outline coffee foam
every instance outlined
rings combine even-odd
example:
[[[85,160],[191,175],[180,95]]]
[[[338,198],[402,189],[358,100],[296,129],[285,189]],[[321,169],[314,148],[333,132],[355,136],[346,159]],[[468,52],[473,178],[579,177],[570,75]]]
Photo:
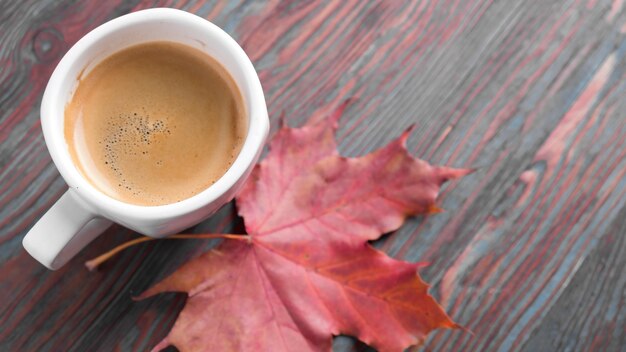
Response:
[[[122,128],[119,123],[115,123],[113,119],[107,123],[109,132],[104,141],[97,142],[104,145],[104,164],[111,169],[111,171],[117,175],[119,180],[118,187],[123,187],[137,196],[141,195],[141,188],[126,179],[119,166],[118,161],[120,157],[134,157],[140,154],[149,156],[151,142],[157,134],[170,135],[171,132],[167,118],[162,118],[150,119],[150,115],[146,113],[146,109],[142,107],[142,112],[130,114],[119,114],[116,119],[125,121]],[[159,166],[163,165],[163,160],[157,159],[154,163]]]
[[[221,177],[232,164],[239,152],[245,138],[247,127],[241,96],[233,80],[218,63],[196,50],[177,44],[159,42],[129,48],[108,58],[82,79],[72,100],[66,108],[66,137],[72,156],[83,174],[99,189],[113,197],[126,202],[143,205],[156,205],[176,202],[201,192]]]

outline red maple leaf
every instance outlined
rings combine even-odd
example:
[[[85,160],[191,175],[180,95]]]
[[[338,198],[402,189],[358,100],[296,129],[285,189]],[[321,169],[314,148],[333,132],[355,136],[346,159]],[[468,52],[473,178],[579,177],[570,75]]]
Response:
[[[432,329],[458,327],[428,293],[428,285],[421,280],[417,272],[420,265],[392,259],[367,243],[399,228],[407,216],[436,211],[435,200],[443,181],[464,175],[469,171],[433,166],[409,155],[405,147],[408,131],[384,148],[360,158],[345,158],[338,154],[334,138],[337,122],[344,106],[322,121],[311,121],[302,128],[282,128],[271,141],[269,154],[256,168],[236,200],[240,214],[244,219],[248,236],[241,236],[242,241],[227,240],[214,249],[189,262],[139,297],[144,298],[166,291],[185,292],[190,296],[168,336],[156,346],[155,351],[173,344],[182,351],[331,351],[332,335],[351,335],[382,351],[400,351],[423,340]]]

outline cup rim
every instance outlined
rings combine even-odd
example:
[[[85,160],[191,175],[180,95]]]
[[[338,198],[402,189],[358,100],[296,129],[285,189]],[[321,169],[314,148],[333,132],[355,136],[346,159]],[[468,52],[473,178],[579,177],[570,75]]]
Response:
[[[70,48],[57,65],[46,87],[41,104],[41,121],[44,138],[55,165],[71,189],[75,190],[82,199],[95,208],[96,213],[110,217],[119,217],[133,221],[169,219],[191,213],[213,203],[230,190],[243,177],[262,149],[269,129],[269,122],[264,95],[258,76],[248,56],[234,39],[220,28],[207,20],[195,15],[181,10],[168,8],[153,8],[130,13],[106,22],[89,32]],[[147,22],[173,19],[188,22],[213,34],[235,58],[236,63],[242,70],[245,83],[252,92],[249,97],[248,126],[248,133],[239,154],[229,169],[213,184],[199,193],[175,203],[152,206],[144,206],[123,202],[104,194],[83,177],[70,156],[63,130],[59,133],[52,128],[52,120],[59,117],[55,116],[59,110],[64,112],[68,97],[61,95],[60,89],[69,74],[71,68],[83,53],[111,33],[125,27]]]

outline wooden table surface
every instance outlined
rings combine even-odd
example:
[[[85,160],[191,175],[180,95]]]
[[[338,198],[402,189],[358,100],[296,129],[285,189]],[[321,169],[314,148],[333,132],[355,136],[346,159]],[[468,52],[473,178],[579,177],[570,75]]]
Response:
[[[417,1],[154,1],[0,1],[0,351],[146,351],[165,336],[185,302],[183,294],[167,294],[136,303],[130,298],[217,242],[192,240],[154,242],[128,249],[93,273],[84,269],[83,262],[137,235],[119,226],[112,227],[59,272],[47,271],[22,249],[21,238],[68,188],[52,162],[42,138],[39,110],[43,90],[54,67],[71,45],[93,28],[113,18],[140,9],[161,6],[181,8],[213,21],[233,36],[251,57],[262,81],[274,130],[283,111],[290,125],[298,126],[312,114],[328,113],[347,97],[358,97],[339,124],[340,151],[347,156],[361,155],[385,144],[413,123],[417,126],[409,140],[409,149],[416,155],[435,164],[478,169],[474,174],[447,185],[439,201],[446,213],[411,220],[396,233],[375,244],[395,258],[432,263],[421,274],[433,286],[431,291],[454,319],[474,332],[440,331],[430,335],[424,351],[626,351],[626,59],[626,3],[622,0],[495,1],[461,0]],[[231,203],[190,232],[239,232],[243,226]],[[368,347],[342,336],[333,343],[336,351],[364,351]]]

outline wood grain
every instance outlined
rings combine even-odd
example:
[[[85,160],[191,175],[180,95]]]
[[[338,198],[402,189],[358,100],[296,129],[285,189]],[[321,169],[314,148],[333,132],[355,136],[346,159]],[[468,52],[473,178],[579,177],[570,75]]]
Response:
[[[136,303],[130,298],[214,244],[210,241],[162,241],[127,250],[93,274],[83,269],[82,262],[136,235],[115,225],[59,272],[49,272],[24,253],[20,241],[28,230],[67,188],[45,149],[39,121],[39,104],[49,76],[64,53],[82,36],[100,24],[125,13],[157,6],[178,7],[211,20],[235,37],[253,60],[264,87],[274,131],[282,112],[290,125],[299,125],[311,115],[329,112],[347,97],[359,97],[348,109],[339,129],[340,152],[353,157],[383,146],[411,124],[417,125],[408,143],[414,154],[435,164],[475,168],[478,172],[448,186],[440,200],[445,213],[409,221],[402,229],[375,244],[396,258],[432,263],[422,274],[451,316],[474,333],[455,331],[435,332],[420,351],[623,351],[626,345],[626,154],[626,5],[623,0],[494,1],[488,0],[389,1],[63,1],[0,1],[0,302],[0,350],[146,351],[166,334],[184,303],[184,296],[171,294]],[[193,232],[235,232],[243,230],[232,203],[195,228]],[[368,347],[341,336],[333,343],[336,351],[362,351]]]

